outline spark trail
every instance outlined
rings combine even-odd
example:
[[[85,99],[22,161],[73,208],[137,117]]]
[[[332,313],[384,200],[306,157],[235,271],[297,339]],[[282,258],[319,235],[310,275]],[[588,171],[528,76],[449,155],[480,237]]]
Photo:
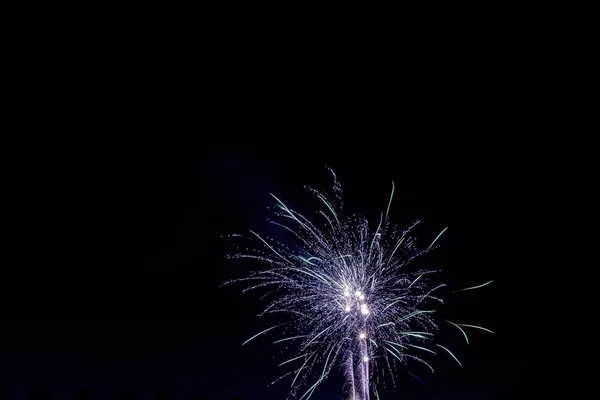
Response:
[[[250,285],[244,290],[269,289],[270,302],[261,315],[276,313],[288,315],[284,323],[269,327],[245,341],[244,345],[265,335],[280,334],[275,343],[294,343],[295,353],[278,365],[293,368],[273,382],[289,377],[291,381],[290,398],[308,400],[336,366],[342,366],[346,377],[348,400],[369,400],[373,392],[378,398],[376,386],[383,381],[383,375],[389,375],[394,383],[395,372],[406,367],[408,361],[422,364],[433,372],[433,368],[422,358],[440,349],[462,366],[459,360],[447,347],[434,342],[438,327],[433,306],[443,300],[436,294],[445,284],[432,285],[432,270],[411,270],[410,264],[417,258],[433,250],[447,228],[443,229],[427,247],[418,248],[410,232],[419,222],[402,229],[390,223],[388,216],[394,193],[394,185],[386,211],[378,220],[375,230],[371,230],[366,218],[355,216],[344,218],[341,186],[332,170],[334,201],[324,193],[308,187],[324,208],[317,213],[320,220],[314,222],[286,206],[280,199],[273,195],[276,207],[274,223],[293,235],[296,244],[290,247],[252,231],[248,238],[259,244],[251,252],[231,254],[229,258],[249,258],[263,263],[265,267],[244,278],[228,282],[244,282]],[[465,327],[490,332],[487,328],[446,321],[461,333],[468,343]],[[462,290],[471,290],[486,286],[488,282]]]

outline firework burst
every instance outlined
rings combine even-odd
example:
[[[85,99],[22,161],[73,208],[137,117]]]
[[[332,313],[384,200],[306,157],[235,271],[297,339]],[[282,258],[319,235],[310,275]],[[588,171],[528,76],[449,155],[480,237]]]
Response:
[[[364,217],[344,218],[341,187],[332,170],[334,199],[315,189],[307,188],[323,206],[318,212],[319,221],[314,222],[288,207],[274,195],[276,218],[269,221],[292,234],[296,243],[292,248],[251,231],[249,238],[259,245],[251,252],[231,254],[230,258],[250,258],[267,265],[247,277],[229,282],[245,282],[250,285],[244,290],[267,289],[265,297],[272,299],[260,315],[276,313],[286,315],[285,322],[268,328],[246,340],[244,344],[269,333],[280,334],[274,343],[288,342],[294,345],[294,354],[278,365],[292,369],[274,381],[289,378],[290,398],[304,400],[309,398],[335,367],[342,367],[346,378],[346,390],[348,400],[369,400],[373,394],[378,398],[377,388],[386,374],[393,383],[395,372],[410,362],[421,363],[433,372],[433,368],[423,357],[441,351],[462,365],[449,348],[433,342],[439,326],[435,316],[435,305],[443,300],[436,293],[446,285],[432,283],[433,270],[411,270],[409,263],[433,249],[446,228],[425,248],[417,247],[411,233],[418,221],[402,230],[389,222],[388,215],[394,192],[394,184],[387,208],[372,228]],[[461,332],[468,344],[467,329],[489,330],[478,326],[442,321]],[[469,290],[485,286],[489,283],[460,290]]]

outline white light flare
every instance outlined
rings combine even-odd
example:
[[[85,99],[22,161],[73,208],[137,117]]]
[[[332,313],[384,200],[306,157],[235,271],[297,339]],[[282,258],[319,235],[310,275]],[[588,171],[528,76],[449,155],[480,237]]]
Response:
[[[368,315],[370,312],[367,305],[365,304],[361,304],[360,309],[361,314],[366,315]]]

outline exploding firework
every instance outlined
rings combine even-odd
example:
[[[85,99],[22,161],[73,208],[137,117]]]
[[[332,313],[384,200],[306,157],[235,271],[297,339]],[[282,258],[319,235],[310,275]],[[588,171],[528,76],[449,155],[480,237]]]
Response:
[[[287,206],[273,194],[276,218],[270,221],[290,233],[295,240],[295,246],[287,246],[253,232],[247,237],[258,244],[251,252],[231,254],[230,258],[251,258],[267,266],[245,278],[230,281],[250,284],[244,291],[267,288],[266,297],[272,299],[260,315],[276,313],[286,315],[284,322],[266,329],[246,340],[244,344],[269,333],[280,333],[275,343],[292,342],[295,353],[278,365],[292,369],[273,382],[286,378],[290,379],[290,398],[304,400],[309,398],[335,367],[342,367],[346,378],[346,390],[348,400],[369,400],[372,394],[379,398],[377,388],[387,374],[394,384],[395,372],[410,362],[421,363],[433,372],[433,368],[423,357],[441,351],[462,365],[449,348],[434,342],[439,322],[434,318],[435,304],[443,301],[436,293],[446,285],[432,283],[433,270],[411,270],[409,264],[422,255],[432,250],[446,229],[442,230],[426,248],[419,248],[410,233],[419,221],[405,228],[398,228],[389,222],[388,215],[394,192],[394,184],[386,211],[382,212],[374,231],[364,217],[343,218],[342,188],[332,170],[334,199],[315,189],[307,188],[322,204],[323,209],[318,211],[319,222],[310,220]],[[478,326],[442,321],[461,332],[468,344],[467,329],[490,330]],[[491,282],[461,290],[477,289]]]

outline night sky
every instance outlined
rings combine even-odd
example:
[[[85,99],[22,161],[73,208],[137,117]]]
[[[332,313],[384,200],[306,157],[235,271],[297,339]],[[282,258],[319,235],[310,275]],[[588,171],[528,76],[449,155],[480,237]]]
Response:
[[[500,399],[564,394],[577,397],[590,376],[585,303],[589,295],[579,271],[584,268],[568,258],[578,250],[567,243],[573,200],[564,200],[572,184],[561,145],[545,134],[552,118],[545,102],[548,89],[544,35],[519,23],[489,16],[448,20],[404,17],[356,21],[285,22],[200,18],[193,23],[40,25],[19,36],[19,108],[25,112],[18,129],[0,141],[0,385],[7,399],[20,399],[36,388],[47,388],[57,398],[68,398],[74,390],[89,388],[97,399],[113,399],[115,393],[132,392],[139,400],[165,393],[182,400],[205,394],[212,399],[284,399],[289,383],[266,387],[277,376],[278,350],[268,339],[241,346],[242,341],[270,325],[255,317],[262,307],[257,295],[241,294],[242,286],[219,287],[223,281],[246,274],[249,264],[224,260],[232,245],[220,236],[252,230],[278,238],[282,233],[266,222],[271,191],[299,212],[313,212],[301,185],[329,189],[331,182],[325,166],[333,167],[343,187],[348,208],[375,221],[387,205],[392,180],[397,186],[390,216],[400,225],[421,219],[420,236],[431,238],[448,225],[439,250],[425,258],[427,266],[439,268],[455,288],[495,280],[487,289],[449,298],[441,312],[450,318],[491,328],[496,334],[472,332],[470,347],[450,328],[442,337],[464,364],[463,369],[442,354],[432,361],[437,373],[432,376],[415,367],[427,388],[407,374],[399,376],[400,388],[383,392],[382,399],[411,398]],[[341,399],[342,378],[335,375],[314,395],[314,399]]]

